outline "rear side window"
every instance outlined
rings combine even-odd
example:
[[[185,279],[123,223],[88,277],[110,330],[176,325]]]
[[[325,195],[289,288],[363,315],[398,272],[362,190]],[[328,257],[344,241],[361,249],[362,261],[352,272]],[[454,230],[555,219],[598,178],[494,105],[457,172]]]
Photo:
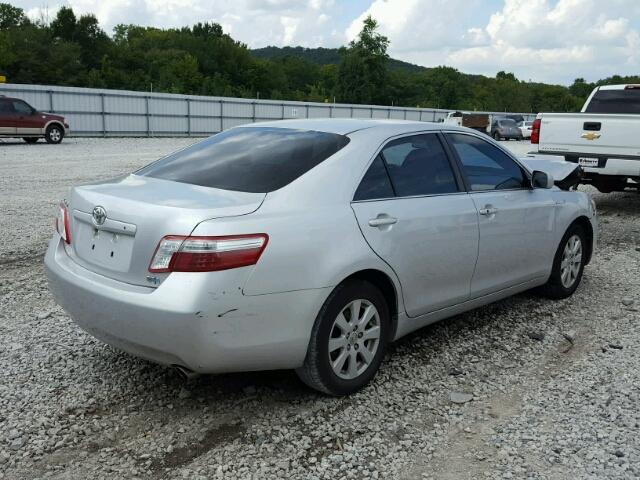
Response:
[[[381,156],[379,154],[374,160],[368,170],[361,182],[354,196],[354,200],[365,200],[391,198],[395,196],[387,171]]]
[[[516,162],[498,148],[486,141],[474,136],[461,134],[448,134],[451,143],[461,161],[464,173],[473,191],[513,189],[526,188],[526,177],[521,168]]]
[[[396,196],[409,196],[443,194],[457,192],[458,188],[450,162],[436,134],[424,134],[406,137],[391,141],[382,151],[381,155],[385,161]]]
[[[640,114],[640,89],[634,88],[635,89],[612,90],[599,90],[596,92],[587,106],[585,112],[590,113],[619,114]]]
[[[0,113],[13,113],[14,111],[12,103],[9,101],[0,99]]]
[[[209,187],[245,192],[266,193],[282,188],[337,152],[349,143],[349,139],[342,135],[323,132],[263,127],[249,127],[229,130],[213,136],[203,141],[161,159],[135,172],[138,175]]]
[[[443,194],[458,192],[458,186],[450,162],[436,134],[423,134],[405,137],[389,142],[371,165],[356,192],[354,200],[380,199],[384,198]]]

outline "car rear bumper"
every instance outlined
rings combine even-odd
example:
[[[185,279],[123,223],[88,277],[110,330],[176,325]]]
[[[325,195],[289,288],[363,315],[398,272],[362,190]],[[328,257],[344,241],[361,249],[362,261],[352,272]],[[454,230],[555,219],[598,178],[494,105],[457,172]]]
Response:
[[[67,255],[60,237],[55,233],[45,256],[45,265],[51,291],[58,302],[79,326],[98,339],[121,350],[160,364],[182,366],[197,372],[204,373],[295,368],[303,364],[313,322],[330,289],[315,289],[264,295],[246,296],[239,292],[213,291],[205,273],[172,273],[157,289],[131,285],[101,276],[78,265]]]

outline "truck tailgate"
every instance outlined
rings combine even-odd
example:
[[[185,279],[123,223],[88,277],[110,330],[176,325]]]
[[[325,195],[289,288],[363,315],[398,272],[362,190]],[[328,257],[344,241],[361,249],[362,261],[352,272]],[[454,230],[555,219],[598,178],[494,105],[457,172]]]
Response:
[[[577,156],[590,156],[612,158],[640,159],[640,116],[631,114],[556,113],[544,113],[542,116],[538,152]]]

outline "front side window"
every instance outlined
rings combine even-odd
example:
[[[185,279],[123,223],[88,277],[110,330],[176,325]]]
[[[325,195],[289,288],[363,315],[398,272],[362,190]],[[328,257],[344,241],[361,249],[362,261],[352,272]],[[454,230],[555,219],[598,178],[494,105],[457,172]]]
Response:
[[[527,179],[521,167],[503,151],[486,141],[475,136],[460,134],[448,134],[449,139],[460,160],[471,190],[476,191],[527,188]]]
[[[163,158],[135,172],[138,175],[227,190],[260,193],[267,193],[283,187],[307,172],[337,152],[349,143],[348,137],[331,133],[267,127],[246,127],[226,131]]]
[[[13,101],[13,106],[16,113],[23,114],[31,114],[32,112],[32,108],[26,103],[22,101],[16,100]]]

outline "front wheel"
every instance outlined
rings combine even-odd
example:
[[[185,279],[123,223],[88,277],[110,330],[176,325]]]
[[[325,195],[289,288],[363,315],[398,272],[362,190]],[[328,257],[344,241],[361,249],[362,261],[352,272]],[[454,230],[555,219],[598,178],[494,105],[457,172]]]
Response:
[[[390,327],[389,309],[381,292],[370,283],[360,280],[352,280],[339,285],[328,298],[316,318],[304,364],[296,372],[302,381],[310,387],[325,393],[338,396],[354,393],[366,385],[375,375],[381,363],[388,340]]]
[[[498,132],[495,132],[493,135],[494,140],[499,141],[500,141],[500,137],[501,138]]]
[[[573,225],[567,231],[563,237],[555,256],[551,275],[546,284],[540,288],[540,293],[548,298],[557,299],[563,299],[572,295],[579,285],[582,277],[586,258],[586,236],[583,228],[579,225]]]
[[[47,143],[52,144],[59,144],[62,140],[64,136],[64,130],[58,125],[55,124],[48,127],[45,134],[45,139]]]

